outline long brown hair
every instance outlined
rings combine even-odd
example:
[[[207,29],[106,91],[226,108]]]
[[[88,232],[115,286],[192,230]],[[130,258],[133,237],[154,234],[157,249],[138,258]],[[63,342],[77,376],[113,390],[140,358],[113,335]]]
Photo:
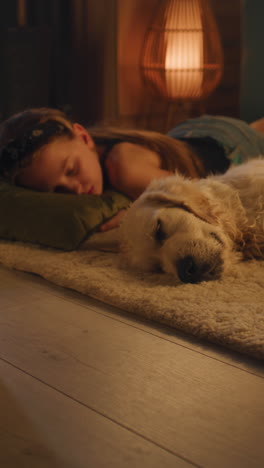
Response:
[[[1,123],[0,128],[0,177],[16,183],[16,177],[22,167],[30,165],[32,161],[38,154],[38,149],[56,139],[62,137],[70,139],[74,138],[74,134],[71,121],[65,117],[64,113],[58,110],[50,108],[32,108],[16,114]],[[35,141],[35,146],[32,142]]]
[[[126,129],[122,129],[106,126],[101,127],[92,127],[87,129],[96,144],[109,145],[113,143],[124,142],[124,141],[137,144],[147,148],[155,152],[159,155],[161,163],[161,168],[173,172],[176,170],[187,176],[194,177],[202,177],[206,175],[205,169],[201,160],[193,150],[183,141],[177,140],[158,132],[144,130]]]
[[[70,120],[66,117],[65,113],[57,109],[42,107],[44,108],[36,108],[28,109],[13,115],[9,118],[1,123],[0,128],[0,149],[6,145],[9,141],[13,139],[18,138],[24,134],[28,130],[40,123],[43,123],[49,120],[55,120],[62,123],[67,126],[72,130],[72,124]]]
[[[159,155],[161,163],[161,168],[173,172],[176,170],[185,175],[192,177],[203,177],[206,173],[202,162],[200,159],[185,142],[180,141],[158,132],[144,130],[126,129],[110,127],[105,126],[90,127],[87,130],[93,139],[96,145],[105,145],[107,148],[120,142],[128,142],[137,144],[147,148],[155,152]],[[57,109],[49,108],[43,108],[29,109],[14,115],[0,124],[0,170],[1,168],[1,152],[10,141],[21,138],[24,133],[33,128],[37,125],[49,121],[55,121],[60,122],[69,129],[68,137],[73,139],[74,135],[72,126],[73,122],[67,117],[65,113]],[[34,155],[27,155],[26,164],[30,164]],[[45,144],[51,142],[53,138],[51,136]],[[60,137],[55,135],[54,139]]]

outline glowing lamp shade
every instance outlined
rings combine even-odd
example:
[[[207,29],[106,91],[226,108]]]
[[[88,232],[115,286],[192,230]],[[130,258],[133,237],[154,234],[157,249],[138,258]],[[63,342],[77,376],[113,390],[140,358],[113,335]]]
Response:
[[[212,11],[208,0],[161,0],[153,21],[147,32],[143,48],[141,64],[144,78],[146,82],[155,93],[171,100],[189,99],[193,100],[205,98],[213,91],[221,79],[223,68],[223,54],[219,35]]]

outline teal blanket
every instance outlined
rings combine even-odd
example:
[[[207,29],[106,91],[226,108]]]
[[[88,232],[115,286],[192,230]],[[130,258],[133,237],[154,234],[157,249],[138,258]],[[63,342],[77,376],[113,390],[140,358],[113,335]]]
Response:
[[[198,138],[207,138],[209,137],[216,141],[224,150],[227,158],[234,164],[239,164],[248,159],[253,157],[257,157],[264,154],[264,135],[251,128],[247,123],[241,120],[229,117],[215,116],[204,115],[204,116],[197,118],[188,120],[179,124],[167,134],[175,139]]]

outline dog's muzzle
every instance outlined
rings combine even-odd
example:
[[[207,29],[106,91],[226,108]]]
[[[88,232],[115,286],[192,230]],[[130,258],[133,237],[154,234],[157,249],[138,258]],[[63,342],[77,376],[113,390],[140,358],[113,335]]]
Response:
[[[195,257],[188,255],[176,261],[176,267],[178,275],[181,281],[185,283],[198,283],[202,281],[216,280],[220,278],[223,270],[223,261],[220,256],[212,262],[207,262],[195,259]]]

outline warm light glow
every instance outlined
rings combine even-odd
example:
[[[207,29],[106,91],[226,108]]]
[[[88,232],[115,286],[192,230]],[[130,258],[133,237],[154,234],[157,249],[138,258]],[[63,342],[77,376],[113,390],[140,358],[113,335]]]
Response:
[[[216,86],[221,76],[222,54],[220,42],[214,20],[208,4],[208,0],[164,0],[152,25],[149,30],[145,45],[142,64],[145,78],[155,90],[171,99],[200,98],[209,94]]]
[[[167,87],[169,95],[173,98],[178,96],[179,94],[183,97],[187,97],[194,93],[200,95],[203,76],[202,70],[203,42],[202,31],[198,31],[196,32],[178,32],[168,34],[165,61],[165,70]]]

